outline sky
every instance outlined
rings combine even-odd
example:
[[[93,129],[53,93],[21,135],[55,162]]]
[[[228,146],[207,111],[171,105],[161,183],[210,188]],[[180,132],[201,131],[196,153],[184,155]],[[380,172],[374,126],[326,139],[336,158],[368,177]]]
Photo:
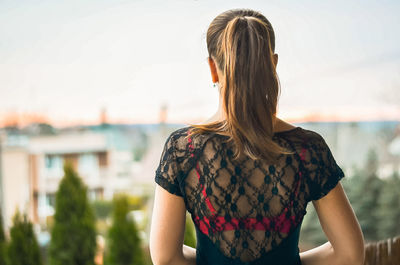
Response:
[[[168,108],[167,122],[182,123],[203,121],[213,115],[218,107],[218,94],[212,83],[207,62],[206,31],[213,18],[227,9],[244,7],[257,10],[264,14],[273,25],[276,37],[276,52],[279,57],[277,69],[281,85],[281,94],[279,99],[278,116],[292,120],[329,118],[338,120],[365,119],[400,119],[400,10],[400,1],[342,1],[293,0],[281,1],[214,1],[192,0],[145,1],[95,0],[22,1],[0,0],[0,125],[15,115],[22,117],[44,116],[54,125],[81,123],[95,124],[99,122],[101,108],[106,108],[110,122],[151,123],[158,122],[160,109],[164,103]]]

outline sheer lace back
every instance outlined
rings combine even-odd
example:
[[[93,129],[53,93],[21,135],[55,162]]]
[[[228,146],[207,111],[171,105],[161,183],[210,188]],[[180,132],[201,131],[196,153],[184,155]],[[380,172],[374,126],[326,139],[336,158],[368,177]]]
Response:
[[[166,141],[159,165],[156,171],[155,181],[171,193],[182,197],[197,229],[207,236],[225,257],[251,262],[277,247],[299,226],[306,212],[307,203],[322,197],[330,191],[344,175],[342,170],[336,163],[328,146],[324,140],[318,133],[298,127],[291,130],[275,133],[273,137],[275,142],[295,152],[290,155],[281,155],[277,164],[269,164],[261,160],[255,161],[245,156],[234,162],[233,157],[232,145],[227,143],[227,137],[213,133],[189,136],[191,126],[175,130]]]

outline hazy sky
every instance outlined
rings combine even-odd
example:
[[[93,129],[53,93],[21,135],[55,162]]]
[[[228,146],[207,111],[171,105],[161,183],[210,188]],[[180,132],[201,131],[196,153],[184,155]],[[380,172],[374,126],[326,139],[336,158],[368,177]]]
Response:
[[[208,69],[205,36],[208,25],[215,16],[228,9],[242,7],[255,9],[262,12],[272,23],[276,36],[276,51],[279,56],[278,68],[282,89],[278,112],[285,117],[294,117],[316,113],[335,113],[341,116],[362,115],[391,117],[400,113],[400,18],[400,1],[294,1],[201,1],[176,0],[170,1],[113,1],[109,0],[9,1],[0,0],[0,117],[9,111],[46,113],[52,120],[79,120],[96,123],[102,106],[106,107],[110,119],[123,119],[133,122],[154,122],[158,121],[160,105],[164,103],[168,104],[168,122],[186,122],[209,117],[215,112],[218,104],[218,94],[212,83]]]

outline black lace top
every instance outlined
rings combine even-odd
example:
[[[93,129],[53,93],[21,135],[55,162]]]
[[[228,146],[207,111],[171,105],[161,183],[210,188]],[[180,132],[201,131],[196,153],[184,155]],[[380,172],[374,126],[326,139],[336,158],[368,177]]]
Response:
[[[281,155],[278,164],[272,164],[243,157],[236,161],[232,161],[233,149],[226,141],[228,137],[213,133],[202,134],[188,137],[191,125],[174,131],[167,138],[155,176],[155,182],[171,193],[182,197],[195,225],[197,236],[197,265],[204,264],[260,264],[268,262],[280,262],[275,264],[300,264],[297,245],[300,227],[309,201],[320,199],[336,186],[339,180],[344,177],[343,171],[337,164],[327,144],[321,135],[313,131],[297,127],[291,130],[274,133],[273,139],[282,146],[294,151],[292,155]]]

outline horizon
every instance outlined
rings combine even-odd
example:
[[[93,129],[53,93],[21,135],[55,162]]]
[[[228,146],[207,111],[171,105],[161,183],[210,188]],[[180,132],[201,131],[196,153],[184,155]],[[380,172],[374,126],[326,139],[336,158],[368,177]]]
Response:
[[[44,115],[28,113],[23,114],[13,113],[9,113],[9,115],[0,119],[0,128],[10,127],[14,126],[20,128],[20,129],[28,126],[32,124],[39,124],[41,123],[48,124],[55,128],[64,128],[78,126],[93,126],[100,125],[103,123],[114,125],[149,125],[158,124],[162,121],[127,120],[129,119],[107,119],[102,122],[100,117],[97,121],[71,120],[63,119],[58,122],[54,122]],[[298,124],[299,123],[318,123],[325,122],[329,123],[342,122],[400,122],[400,115],[386,116],[385,117],[379,116],[368,116],[360,119],[361,116],[351,116],[341,117],[334,113],[328,115],[313,113],[299,117],[283,117],[278,114],[278,117],[290,123]],[[205,118],[197,118],[199,119],[185,120],[166,120],[165,124],[194,124],[205,120]]]

